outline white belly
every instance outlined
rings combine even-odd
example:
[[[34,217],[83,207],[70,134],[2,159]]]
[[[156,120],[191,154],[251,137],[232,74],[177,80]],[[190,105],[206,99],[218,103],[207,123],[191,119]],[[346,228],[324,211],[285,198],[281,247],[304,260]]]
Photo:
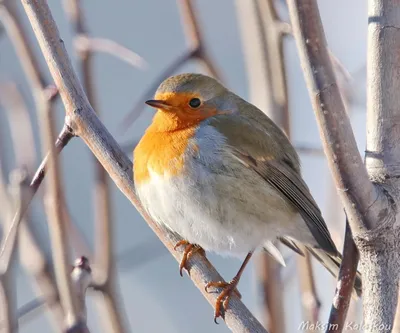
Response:
[[[298,214],[268,184],[252,171],[233,159],[227,160],[227,156],[218,146],[221,141],[220,137],[209,131],[209,135],[198,138],[201,143],[202,150],[199,156],[189,156],[186,160],[187,166],[183,173],[186,176],[173,176],[156,174],[149,168],[151,177],[147,182],[137,185],[138,194],[144,206],[155,221],[177,233],[183,238],[191,243],[200,245],[207,251],[242,255],[263,245],[266,241],[273,240],[278,236],[291,234],[294,219],[298,218]],[[210,162],[213,167],[213,171],[209,168]]]
[[[287,234],[285,226],[289,224],[288,215],[284,212],[281,199],[270,194],[267,186],[263,186],[262,193],[258,191],[255,184],[246,185],[238,180],[228,179],[228,183],[221,187],[216,185],[215,181],[221,181],[224,176],[207,176],[205,171],[198,167],[195,177],[176,177],[170,178],[152,173],[151,179],[148,183],[142,184],[137,188],[141,201],[155,221],[177,233],[183,238],[191,243],[198,244],[208,251],[241,255],[254,250],[269,240],[275,240],[277,236]],[[266,201],[262,199],[271,199]]]

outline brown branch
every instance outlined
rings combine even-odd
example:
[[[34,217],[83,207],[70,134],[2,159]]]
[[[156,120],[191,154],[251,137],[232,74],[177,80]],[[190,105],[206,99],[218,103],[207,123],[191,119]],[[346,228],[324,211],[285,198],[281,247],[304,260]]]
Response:
[[[86,291],[92,282],[92,270],[89,264],[89,260],[86,257],[82,256],[75,260],[71,273],[72,284],[74,291],[77,296],[78,300],[79,313],[81,313],[82,321],[86,324],[87,314],[85,297],[86,299]]]
[[[99,120],[89,103],[73,70],[67,53],[47,4],[44,0],[22,0],[23,6],[27,14],[53,77],[58,88],[66,110],[68,122],[75,133],[81,137],[99,160],[118,187],[136,207],[157,235],[178,262],[182,259],[182,252],[174,251],[173,246],[181,239],[173,235],[167,235],[146,213],[141,206],[137,197],[132,179],[132,164],[119,147],[116,142]],[[225,314],[225,321],[229,328],[236,332],[266,332],[257,320],[237,297],[232,297],[229,308]],[[191,258],[189,265],[190,277],[209,302],[214,306],[217,296],[213,293],[208,293],[203,289],[208,281],[222,280],[222,278],[204,256],[196,252]]]
[[[113,255],[113,233],[112,212],[109,183],[109,178],[106,171],[96,158],[94,162],[96,179],[93,193],[94,197],[95,221],[96,231],[95,254],[96,271],[94,275],[95,279],[94,283],[102,296],[99,300],[103,300],[103,306],[99,305],[103,313],[101,317],[105,319],[109,327],[106,332],[127,332],[126,316],[119,300],[119,292],[116,281],[117,277]],[[99,114],[95,93],[95,89],[92,59],[93,55],[93,51],[91,47],[83,49],[81,48],[76,50],[78,54],[81,72],[83,77],[83,86],[90,103]],[[75,35],[76,42],[83,38],[89,40],[86,26],[85,25],[81,6],[79,0],[65,2],[66,11],[69,15]]]
[[[316,115],[326,156],[349,220],[350,225],[354,234],[358,233],[367,227],[372,227],[375,221],[379,220],[378,215],[381,209],[371,209],[381,202],[378,198],[378,192],[369,179],[366,169],[359,153],[351,126],[332,67],[331,60],[326,44],[317,4],[315,0],[287,0],[294,34],[302,65],[305,70],[305,76],[313,108]]]
[[[191,60],[197,60],[208,74],[219,80],[223,80],[220,71],[210,56],[205,45],[204,38],[202,34],[196,13],[191,0],[177,0],[181,11],[181,17],[183,25],[183,28],[186,34],[186,38],[189,44],[189,50],[179,57],[172,63],[159,75],[157,77],[151,85],[141,97],[133,108],[123,119],[119,126],[119,131],[125,133],[129,127],[133,124],[140,115],[144,107],[144,100],[151,98],[158,86],[163,80],[172,75],[182,66]]]
[[[346,228],[345,239],[343,247],[343,258],[339,273],[337,285],[330,314],[326,333],[341,333],[345,325],[345,322],[353,291],[354,283],[357,272],[357,269],[359,257],[358,251],[354,243],[350,228],[346,220]]]

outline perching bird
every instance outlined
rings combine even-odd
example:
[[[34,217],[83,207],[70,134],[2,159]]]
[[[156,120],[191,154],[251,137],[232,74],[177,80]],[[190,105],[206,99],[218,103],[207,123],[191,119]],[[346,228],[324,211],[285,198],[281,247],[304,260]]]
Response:
[[[158,110],[134,152],[134,179],[138,195],[144,207],[157,223],[182,237],[184,241],[177,243],[186,247],[181,266],[182,271],[191,252],[200,249],[222,253],[238,255],[248,254],[236,277],[230,283],[210,282],[207,287],[223,287],[215,307],[215,319],[221,315],[222,306],[226,309],[231,295],[238,283],[241,275],[253,252],[261,247],[283,264],[283,257],[273,243],[278,240],[299,254],[303,254],[299,243],[303,244],[333,275],[337,276],[341,260],[341,256],[335,246],[319,209],[301,175],[299,157],[286,136],[263,112],[227,89],[215,79],[199,74],[181,74],[167,79],[160,85],[153,100],[145,102]],[[357,276],[355,287],[359,295],[361,288],[361,276]]]

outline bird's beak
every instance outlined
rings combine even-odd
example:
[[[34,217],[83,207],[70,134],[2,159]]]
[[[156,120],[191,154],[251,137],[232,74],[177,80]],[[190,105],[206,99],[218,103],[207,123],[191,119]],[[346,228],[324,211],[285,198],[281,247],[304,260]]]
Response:
[[[165,102],[166,101],[160,100],[147,100],[145,103],[150,106],[158,109],[165,110],[170,110],[172,107]]]

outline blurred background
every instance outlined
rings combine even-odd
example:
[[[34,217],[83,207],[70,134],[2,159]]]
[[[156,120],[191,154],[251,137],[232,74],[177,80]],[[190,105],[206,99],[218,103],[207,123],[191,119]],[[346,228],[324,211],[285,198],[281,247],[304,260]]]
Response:
[[[80,11],[89,36],[112,41],[123,46],[129,62],[101,50],[93,52],[91,77],[96,100],[96,109],[106,127],[131,158],[131,150],[151,120],[154,110],[144,105],[147,90],[164,79],[161,74],[187,52],[192,45],[185,35],[187,28],[182,19],[182,2],[178,0],[110,1],[80,0]],[[127,326],[130,332],[229,332],[225,324],[215,325],[213,321],[213,310],[187,276],[180,277],[177,263],[161,243],[124,195],[110,181],[113,235],[113,252],[121,305],[125,312]],[[324,156],[320,151],[320,139],[293,38],[289,36],[284,41],[284,62],[287,73],[292,144],[299,147],[304,177],[322,210],[338,248],[343,248],[344,219]],[[21,167],[13,147],[15,139],[24,142],[22,155],[32,162],[30,174],[39,166],[43,154],[34,99],[24,71],[5,27],[3,14],[0,34],[0,164],[5,183],[9,183],[12,170]],[[239,95],[262,107],[262,103],[249,85],[250,67],[257,68],[258,64],[245,52],[249,45],[244,27],[251,24],[252,16],[242,15],[246,0],[193,0],[192,5],[202,36],[202,45],[225,85]],[[367,6],[364,0],[342,0],[332,1],[320,0],[319,7],[329,47],[340,63],[336,69],[343,80],[354,130],[361,151],[364,151],[365,123],[365,81]],[[73,139],[60,155],[63,190],[70,218],[77,232],[69,232],[73,256],[86,255],[90,258],[95,246],[96,208],[93,197],[95,180],[94,158],[82,140]],[[308,302],[307,295],[301,294],[297,255],[285,251],[287,267],[276,267],[282,285],[281,292],[286,332],[297,332],[304,317],[303,302]],[[41,308],[21,316],[25,305],[40,297],[31,275],[22,266],[16,257],[15,276],[17,305],[21,312],[19,332],[54,332],[45,310]],[[79,76],[82,72],[75,46],[85,47],[85,39],[77,43],[73,26],[65,10],[70,1],[49,0],[49,4],[68,52]],[[262,322],[266,322],[262,293],[256,266],[257,260],[253,260],[238,285],[243,301]],[[46,257],[51,261],[51,248],[48,235],[47,220],[43,208],[43,191],[39,191],[30,207],[28,221]],[[316,262],[312,262],[317,292],[321,305],[319,321],[327,323],[336,281]],[[18,1],[15,7],[46,82],[51,83],[52,79],[21,5]],[[87,299],[88,325],[92,332],[107,332],[96,304],[101,296],[89,289]],[[208,257],[225,279],[229,280],[235,275],[240,265],[240,260],[208,254]],[[32,140],[22,111],[14,109],[16,103],[10,103],[15,87],[21,95],[32,127]],[[191,59],[173,73],[208,72],[196,59]],[[58,132],[62,129],[65,113],[61,101],[56,99],[54,110]],[[348,319],[360,322],[360,301],[353,302]],[[276,1],[275,6],[282,20],[288,21],[288,13],[284,1]],[[121,129],[121,122],[128,123],[125,117],[135,108],[135,121],[125,133]],[[5,209],[6,203],[1,202],[0,209]],[[345,68],[352,77],[346,77]],[[8,219],[0,214],[0,220]],[[127,50],[137,53],[139,58]]]

